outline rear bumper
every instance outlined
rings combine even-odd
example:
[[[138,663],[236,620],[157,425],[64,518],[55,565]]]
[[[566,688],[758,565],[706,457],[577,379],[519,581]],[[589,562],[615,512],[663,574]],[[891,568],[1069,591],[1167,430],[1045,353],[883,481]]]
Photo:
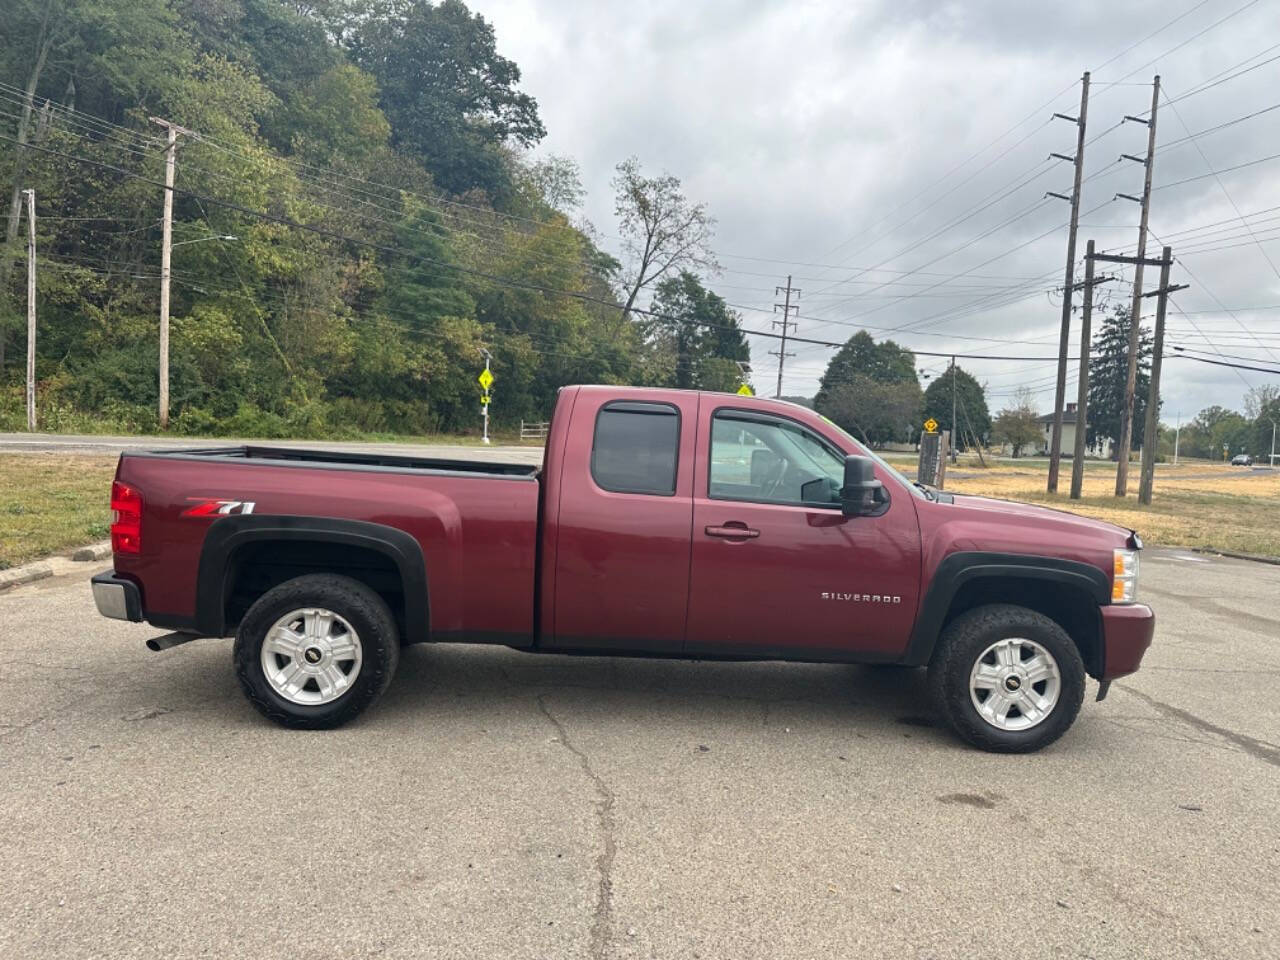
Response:
[[[1103,628],[1103,672],[1100,680],[1110,680],[1135,672],[1139,667],[1145,653],[1151,644],[1155,627],[1155,617],[1151,608],[1143,604],[1104,605],[1101,609]]]
[[[131,581],[117,577],[112,571],[94,576],[91,581],[92,592],[98,612],[105,617],[136,622],[143,620],[140,592],[136,584]]]

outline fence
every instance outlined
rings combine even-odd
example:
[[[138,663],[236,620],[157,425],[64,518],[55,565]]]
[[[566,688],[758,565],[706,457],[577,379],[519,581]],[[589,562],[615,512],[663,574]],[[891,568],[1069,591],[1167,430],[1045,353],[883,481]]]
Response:
[[[527,422],[521,419],[520,432],[520,441],[530,441],[545,442],[547,438],[549,426],[549,421],[531,422]]]

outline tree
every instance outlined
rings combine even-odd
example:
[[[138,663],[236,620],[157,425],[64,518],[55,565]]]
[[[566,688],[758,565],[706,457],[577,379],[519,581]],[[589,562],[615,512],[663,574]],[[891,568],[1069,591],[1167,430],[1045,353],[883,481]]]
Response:
[[[709,246],[715,222],[708,214],[704,204],[693,204],[686,198],[678,178],[665,173],[657,177],[644,177],[638,158],[632,157],[617,165],[613,185],[616,193],[615,208],[625,252],[629,262],[623,284],[625,296],[624,317],[630,315],[640,291],[676,273],[699,270],[716,271],[719,267]]]
[[[1129,308],[1118,304],[1111,314],[1105,316],[1093,339],[1088,394],[1088,444],[1094,447],[1106,439],[1118,446],[1124,409],[1128,364]],[[1143,441],[1146,398],[1148,394],[1153,338],[1149,331],[1140,328],[1138,365],[1132,431],[1133,447],[1139,448]]]
[[[999,412],[993,424],[992,435],[997,441],[1010,444],[1013,457],[1018,458],[1023,447],[1036,443],[1042,436],[1038,420],[1038,416],[1030,390],[1024,387],[1018,390],[1012,404]]]
[[[968,449],[967,437],[971,437],[980,444],[989,436],[992,426],[984,389],[972,375],[959,366],[949,366],[945,372],[933,379],[924,395],[924,419],[933,418],[939,423],[941,430],[952,430],[953,443],[956,449]],[[955,408],[958,424],[952,425],[953,395],[953,376],[955,384]]]
[[[815,408],[823,413],[831,391],[860,377],[887,384],[914,383],[919,389],[919,383],[915,368],[914,354],[889,339],[878,344],[867,331],[859,331],[850,338],[831,359],[821,380],[814,401]]]
[[[1256,420],[1262,415],[1263,411],[1272,405],[1275,401],[1280,400],[1280,383],[1270,383],[1250,388],[1245,394],[1244,403],[1244,413],[1249,419]]]
[[[1280,394],[1259,408],[1253,421],[1249,452],[1253,453],[1256,459],[1261,461],[1273,451],[1280,453]],[[1273,465],[1280,465],[1280,461],[1276,461]]]
[[[382,108],[392,125],[393,142],[417,156],[441,187],[457,194],[478,188],[492,197],[504,197],[510,189],[509,167],[501,148],[509,144],[530,147],[546,135],[534,98],[516,89],[522,75],[517,65],[498,53],[493,27],[459,0],[444,0],[437,6],[426,0],[374,0],[353,23],[347,42],[358,64],[377,78]]]
[[[667,278],[659,284],[652,305],[653,316],[644,323],[650,343],[656,346],[660,357],[666,358],[659,376],[661,385],[685,389],[733,391],[742,383],[739,363],[749,360],[749,349],[739,325],[740,318],[720,297],[705,288],[696,275],[682,270],[677,276]]]
[[[906,440],[918,421],[923,398],[917,381],[882,382],[863,374],[855,374],[853,378],[830,387],[823,398],[822,413],[848,432],[861,437],[871,446]]]

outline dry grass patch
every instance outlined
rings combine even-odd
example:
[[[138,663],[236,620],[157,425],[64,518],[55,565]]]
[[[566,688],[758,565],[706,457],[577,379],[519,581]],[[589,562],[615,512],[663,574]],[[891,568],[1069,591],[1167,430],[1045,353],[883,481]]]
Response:
[[[0,456],[0,570],[106,538],[110,521],[109,496],[117,460],[115,456],[86,455],[4,454]]]
[[[1137,466],[1130,472],[1130,495],[1122,499],[1114,497],[1114,465],[1092,465],[1085,471],[1082,500],[1069,500],[1070,465],[1065,463],[1058,496],[1045,493],[1045,466],[1000,466],[974,472],[975,476],[947,479],[948,490],[1042,504],[1138,530],[1148,544],[1197,547],[1280,557],[1280,472],[1260,473],[1218,464],[1193,463],[1157,469],[1151,506],[1143,506],[1137,502]]]

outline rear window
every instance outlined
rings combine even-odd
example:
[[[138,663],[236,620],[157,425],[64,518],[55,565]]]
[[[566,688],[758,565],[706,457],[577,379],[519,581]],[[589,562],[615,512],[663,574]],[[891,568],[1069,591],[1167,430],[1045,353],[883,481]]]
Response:
[[[671,496],[675,493],[679,431],[679,415],[676,408],[667,404],[623,402],[607,404],[597,415],[591,461],[591,472],[596,485],[610,492]]]

